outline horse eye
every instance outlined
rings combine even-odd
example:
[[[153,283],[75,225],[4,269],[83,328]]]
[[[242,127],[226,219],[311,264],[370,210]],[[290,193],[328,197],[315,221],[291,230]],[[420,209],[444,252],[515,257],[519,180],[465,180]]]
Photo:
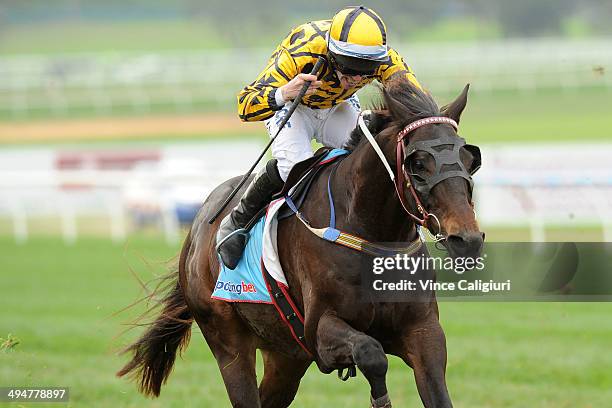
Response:
[[[417,159],[413,161],[414,170],[418,171],[422,171],[425,170],[425,165],[423,161],[419,159]]]

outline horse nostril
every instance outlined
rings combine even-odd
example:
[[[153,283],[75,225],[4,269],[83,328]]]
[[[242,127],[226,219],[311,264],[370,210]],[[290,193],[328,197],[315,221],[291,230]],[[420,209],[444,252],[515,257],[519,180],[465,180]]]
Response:
[[[455,252],[462,255],[472,254],[476,254],[480,252],[482,248],[484,240],[484,233],[477,232],[479,233],[464,233],[447,236],[447,242],[450,247]]]
[[[467,244],[461,236],[455,235],[450,235],[447,237],[447,241],[454,249],[459,250],[465,248]]]

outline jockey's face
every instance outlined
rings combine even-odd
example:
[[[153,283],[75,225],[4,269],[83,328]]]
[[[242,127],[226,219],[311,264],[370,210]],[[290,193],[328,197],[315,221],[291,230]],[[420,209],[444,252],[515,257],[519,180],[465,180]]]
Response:
[[[349,89],[355,87],[363,80],[373,76],[371,75],[347,75],[340,72],[336,70],[336,73],[340,81],[340,83],[343,89]]]

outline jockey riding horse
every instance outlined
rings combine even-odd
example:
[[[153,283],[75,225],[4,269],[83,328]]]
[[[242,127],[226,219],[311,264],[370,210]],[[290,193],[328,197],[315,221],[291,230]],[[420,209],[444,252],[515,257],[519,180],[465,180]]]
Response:
[[[404,76],[412,83],[421,88],[412,71],[397,52],[387,45],[386,27],[379,15],[367,7],[360,6],[346,8],[338,12],[332,20],[313,21],[294,28],[275,50],[265,68],[253,82],[245,87],[238,95],[239,118],[244,121],[263,121],[270,136],[276,134],[282,121],[288,113],[288,105],[298,94],[304,83],[311,82],[306,95],[272,144],[272,159],[253,180],[236,206],[222,222],[217,234],[218,251],[222,261],[229,269],[235,269],[242,255],[248,236],[244,228],[260,209],[269,203],[273,195],[281,189],[291,169],[295,164],[312,156],[311,140],[315,139],[326,147],[341,148],[347,143],[360,113],[360,104],[356,92],[376,79],[383,84],[398,76]],[[326,61],[319,76],[309,74],[319,57],[324,57]]]
[[[429,289],[414,297],[411,293],[401,302],[380,302],[362,290],[362,277],[372,273],[371,254],[399,253],[395,247],[379,246],[375,243],[411,243],[398,251],[424,257],[429,255],[417,228],[424,227],[433,232],[452,258],[479,257],[485,239],[477,223],[472,197],[472,175],[481,165],[480,151],[457,134],[460,117],[467,103],[469,85],[455,101],[442,108],[421,87],[401,57],[387,45],[385,25],[377,14],[363,6],[343,9],[330,21],[315,21],[295,28],[275,51],[264,72],[238,95],[240,117],[246,121],[265,121],[274,157],[244,190],[247,177],[235,177],[219,185],[204,202],[180,252],[178,268],[164,278],[163,296],[156,305],[163,307],[143,335],[125,350],[134,356],[117,374],[138,378],[143,394],[158,396],[174,365],[175,357],[188,345],[192,324],[196,321],[216,360],[233,407],[287,408],[292,403],[304,374],[314,361],[322,373],[348,369],[351,377],[360,369],[370,386],[371,407],[391,408],[387,385],[388,354],[397,356],[412,368],[424,407],[453,407],[446,384],[447,343],[440,323],[435,290]],[[247,302],[222,302],[212,297],[221,272],[220,261],[229,269],[236,269],[248,238],[246,227],[282,187],[294,165],[312,156],[311,138],[326,146],[352,151],[342,159],[323,168],[312,183],[310,194],[295,217],[284,218],[278,225],[278,254],[288,285],[272,291],[273,277],[266,278],[273,305]],[[366,125],[354,92],[376,79],[383,84],[384,105],[370,113]],[[264,375],[258,386],[256,364],[256,350],[262,351]],[[329,228],[313,228],[308,220],[320,221],[330,215]],[[435,269],[425,266],[418,269],[430,282],[435,280]],[[284,299],[293,311],[283,311],[275,299]],[[333,209],[333,192],[344,194]],[[216,215],[207,222],[203,219],[220,207]],[[234,200],[237,191],[245,191],[241,200]],[[225,207],[230,202],[238,203],[232,211]],[[278,324],[283,320],[290,325],[290,330]],[[221,214],[229,213],[223,220],[213,221]]]

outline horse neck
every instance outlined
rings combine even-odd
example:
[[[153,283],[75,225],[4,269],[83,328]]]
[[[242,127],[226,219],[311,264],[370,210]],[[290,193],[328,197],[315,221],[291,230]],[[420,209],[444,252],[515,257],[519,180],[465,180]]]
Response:
[[[365,139],[338,167],[333,188],[345,192],[342,201],[344,219],[347,227],[357,235],[374,242],[396,242],[412,240],[417,236],[415,226],[404,211],[395,191],[395,187],[379,157]],[[394,150],[394,143],[379,141],[383,152]],[[394,155],[387,155],[388,159]]]

